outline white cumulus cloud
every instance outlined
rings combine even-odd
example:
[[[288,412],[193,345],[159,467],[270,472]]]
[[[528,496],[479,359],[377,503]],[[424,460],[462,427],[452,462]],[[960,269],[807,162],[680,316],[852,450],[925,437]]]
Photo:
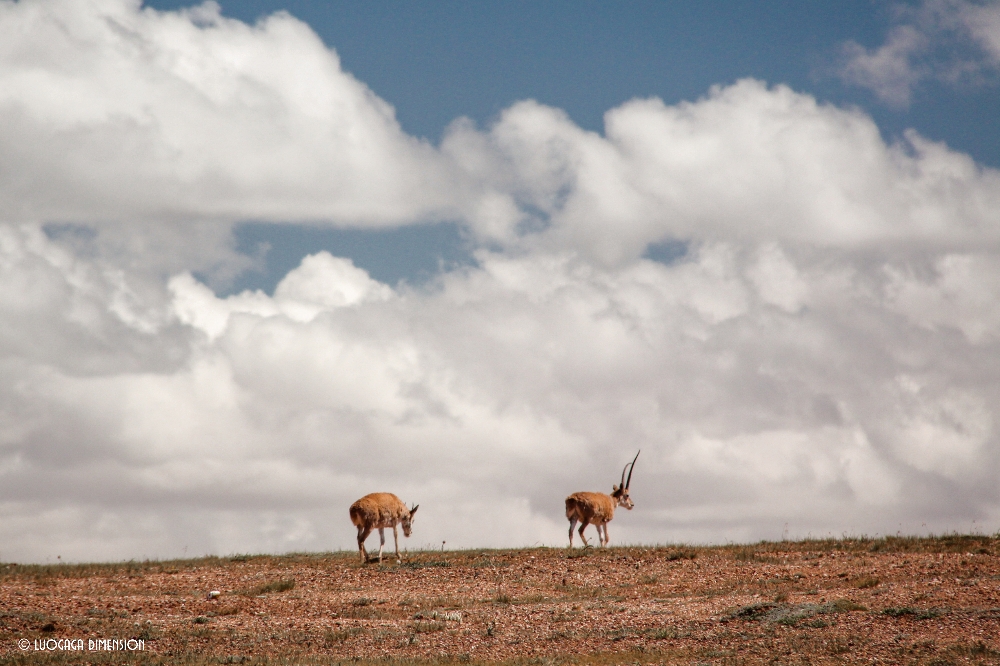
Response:
[[[529,101],[514,104],[486,129],[458,118],[438,147],[404,136],[388,105],[347,74],[307,26],[282,13],[250,26],[220,16],[214,4],[163,14],[130,2],[0,2],[0,160],[17,168],[0,170],[0,548],[3,560],[104,559],[355,547],[346,507],[364,493],[385,490],[422,506],[409,547],[564,544],[563,498],[577,489],[608,490],[640,448],[632,484],[636,510],[619,514],[610,529],[613,542],[722,541],[827,534],[966,529],[1000,519],[998,418],[1000,174],[915,133],[887,146],[869,116],[749,79],[671,107],[656,99],[634,100],[607,112],[604,134],[583,131],[560,111]],[[228,228],[243,216],[294,222],[371,225],[403,224],[452,215],[476,243],[474,264],[445,269],[423,287],[382,284],[347,257],[311,253],[275,289],[222,296],[193,276],[217,265],[236,272],[254,260],[234,253]],[[670,263],[648,259],[650,245],[667,242],[686,249]]]

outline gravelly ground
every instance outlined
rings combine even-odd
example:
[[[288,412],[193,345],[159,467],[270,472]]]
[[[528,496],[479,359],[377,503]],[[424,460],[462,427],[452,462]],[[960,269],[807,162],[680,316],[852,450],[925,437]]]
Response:
[[[234,662],[294,655],[307,659],[426,659],[432,661],[570,661],[663,663],[1000,663],[1000,541],[992,537],[820,541],[703,548],[683,547],[424,552],[410,554],[404,562],[363,565],[351,554],[263,556],[110,565],[32,566],[0,565],[0,663],[51,661],[61,655],[19,650],[18,640],[143,638],[145,651],[129,658],[170,662],[188,658]],[[212,589],[222,592],[217,599],[206,598]],[[94,652],[72,656],[95,659]]]

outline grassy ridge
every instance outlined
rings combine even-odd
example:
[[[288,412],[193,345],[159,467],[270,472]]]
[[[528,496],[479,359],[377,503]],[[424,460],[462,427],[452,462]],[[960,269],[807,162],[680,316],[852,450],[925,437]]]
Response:
[[[712,553],[727,554],[739,560],[751,561],[755,558],[764,558],[773,553],[835,552],[856,553],[951,553],[1000,554],[1000,533],[993,535],[971,535],[856,537],[809,539],[794,541],[762,541],[751,544],[735,544],[704,546],[678,545],[631,546],[613,546],[603,551],[624,555],[638,554],[653,551],[666,552],[668,559],[692,559]],[[83,578],[106,575],[140,575],[146,573],[173,573],[210,568],[224,567],[231,563],[253,562],[276,567],[282,565],[320,565],[333,561],[357,561],[357,553],[353,551],[336,552],[208,556],[186,559],[129,561],[101,563],[53,564],[30,564],[0,563],[0,580],[24,576],[37,579],[54,577]],[[457,565],[487,566],[485,558],[497,559],[502,567],[504,555],[518,556],[531,551],[566,551],[571,558],[599,556],[602,550],[593,548],[569,550],[557,547],[534,548],[438,550],[409,551],[409,559],[403,566],[414,568]]]

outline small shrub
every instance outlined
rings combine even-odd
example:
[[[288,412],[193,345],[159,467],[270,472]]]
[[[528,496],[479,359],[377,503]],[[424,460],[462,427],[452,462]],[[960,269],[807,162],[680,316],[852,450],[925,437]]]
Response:
[[[442,621],[417,621],[413,623],[412,627],[415,633],[430,633],[444,630],[446,627],[446,623]]]
[[[867,576],[860,578],[856,581],[855,586],[858,589],[868,589],[876,587],[880,584],[880,579],[876,577],[870,576]]]
[[[734,620],[755,621],[765,621],[785,625],[794,626],[801,621],[808,620],[819,615],[827,615],[845,612],[867,610],[865,607],[846,599],[840,599],[824,604],[796,604],[762,603],[754,604],[735,609],[721,619],[725,622]],[[812,626],[826,626],[825,622],[823,625]]]
[[[680,548],[670,551],[666,556],[666,560],[670,561],[685,560],[694,560],[697,556],[697,551],[689,548]]]
[[[328,646],[334,644],[342,642],[350,638],[358,635],[364,632],[364,628],[360,627],[348,627],[350,628],[327,631],[324,636],[324,641]]]
[[[434,568],[444,568],[452,566],[450,562],[444,561],[413,562],[412,562],[403,562],[402,567],[411,569]]]
[[[868,610],[865,606],[858,604],[847,599],[837,599],[821,607],[825,613],[834,613],[860,611],[864,611]]]
[[[933,619],[941,616],[943,612],[937,609],[920,609],[908,607],[892,607],[884,609],[882,613],[894,618],[911,617],[918,620]]]
[[[763,619],[773,610],[778,606],[773,603],[760,603],[749,605],[733,610],[724,617],[723,621],[739,619],[752,621]]]
[[[1000,656],[1000,652],[992,648],[987,644],[981,640],[968,644],[955,644],[948,647],[948,652],[961,657],[974,658],[991,657],[995,658]]]
[[[632,631],[627,628],[619,628],[612,630],[609,634],[609,639],[613,642],[617,642],[626,639],[632,635]]]
[[[295,580],[291,578],[286,579],[282,579],[261,584],[250,589],[244,593],[248,596],[260,596],[271,593],[277,593],[289,591],[295,587]]]
[[[419,612],[413,616],[415,620],[431,620],[452,621],[461,622],[463,617],[460,611],[436,611],[424,612]]]

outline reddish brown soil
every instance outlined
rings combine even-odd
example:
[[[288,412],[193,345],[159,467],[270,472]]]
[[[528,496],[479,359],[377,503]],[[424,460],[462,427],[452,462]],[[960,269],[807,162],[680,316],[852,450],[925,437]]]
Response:
[[[1000,541],[991,537],[822,541],[702,548],[684,547],[425,552],[410,554],[405,562],[363,565],[349,554],[262,556],[110,565],[0,566],[0,663],[39,662],[56,657],[17,649],[20,638],[144,638],[145,652],[133,658],[166,663],[179,660],[261,661],[292,654],[310,662],[354,658],[426,659],[433,662],[576,661],[599,663],[1000,663]],[[222,592],[216,600],[206,598],[212,589]]]

